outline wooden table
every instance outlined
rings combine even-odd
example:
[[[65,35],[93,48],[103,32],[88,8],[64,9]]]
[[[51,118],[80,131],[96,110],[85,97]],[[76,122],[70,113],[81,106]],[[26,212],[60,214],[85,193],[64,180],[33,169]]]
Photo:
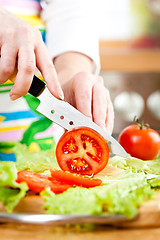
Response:
[[[64,228],[60,227],[42,226],[38,225],[29,225],[19,224],[21,225],[15,224],[1,224],[0,227],[0,239],[3,240],[52,240],[50,239],[57,240],[112,240],[159,240],[160,238],[160,228],[145,228],[137,229],[139,228],[133,229],[118,229],[114,228],[98,227],[97,228],[90,230],[86,229],[82,229],[80,230],[71,228],[71,229]]]

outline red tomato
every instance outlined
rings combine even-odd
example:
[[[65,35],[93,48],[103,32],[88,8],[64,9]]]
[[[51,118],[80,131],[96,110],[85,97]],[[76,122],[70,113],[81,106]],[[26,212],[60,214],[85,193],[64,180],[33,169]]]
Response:
[[[17,181],[18,183],[22,182],[26,182],[30,190],[37,192],[41,192],[43,190],[48,187],[50,187],[53,192],[56,193],[60,193],[68,189],[72,185],[64,184],[63,184],[54,180],[47,176],[37,173],[31,171],[27,171],[23,170],[24,171],[19,171],[17,175]]]
[[[147,36],[141,36],[143,37],[136,39],[138,40],[134,40],[134,41],[131,45],[131,47],[136,48],[154,48],[159,46],[159,39],[160,41],[159,37],[155,36],[156,37],[151,36],[153,37]]]
[[[103,182],[99,179],[93,178],[87,176],[83,176],[78,174],[75,174],[65,171],[53,169],[51,169],[51,176],[56,180],[67,184],[80,186],[90,188],[88,187],[93,187],[98,186]]]
[[[70,130],[63,134],[58,143],[56,149],[56,153],[57,161],[59,165],[62,170],[83,175],[94,175],[104,169],[108,162],[109,158],[109,151],[106,142],[101,135],[100,135],[95,131],[89,128],[85,127],[79,127]]]
[[[150,160],[154,159],[157,155],[160,149],[160,135],[154,130],[145,126],[142,127],[142,130],[139,125],[131,125],[127,127],[120,133],[119,140],[119,142],[126,151],[127,152],[133,157],[135,157],[144,160]]]

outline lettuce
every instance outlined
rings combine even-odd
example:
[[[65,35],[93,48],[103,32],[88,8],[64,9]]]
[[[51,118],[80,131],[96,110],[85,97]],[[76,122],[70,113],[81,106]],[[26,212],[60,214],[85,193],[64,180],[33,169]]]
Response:
[[[14,162],[0,162],[0,202],[2,202],[6,208],[8,212],[12,212],[14,208],[25,195],[27,190],[28,190],[28,187],[26,183],[20,183],[20,184],[16,182],[17,174],[17,170]]]
[[[135,158],[132,157],[130,158],[129,159],[118,156],[115,156],[109,159],[108,165],[126,170],[130,169],[131,170],[137,170],[142,171],[146,173],[156,174],[160,175],[160,158],[159,156],[154,160],[145,161]]]
[[[41,173],[42,172],[51,168],[54,168],[59,169],[58,163],[57,163],[55,155],[55,145],[53,145],[52,149],[46,150],[46,151],[30,152],[27,150],[27,146],[23,144],[17,143],[16,144],[12,150],[15,153],[16,157],[16,167],[18,171],[23,170],[28,170]]]
[[[108,165],[125,170],[117,176],[107,176],[103,178],[103,185],[93,188],[73,187],[60,194],[55,194],[49,189],[47,189],[41,193],[41,195],[45,201],[44,210],[46,213],[57,214],[90,214],[94,215],[107,214],[111,215],[120,214],[129,218],[133,217],[137,214],[138,208],[144,201],[151,198],[155,192],[152,188],[160,188],[160,159],[158,156],[155,160],[149,161],[143,161],[139,159],[133,158],[128,159],[117,156],[110,158]],[[26,184],[24,183],[19,184],[15,181],[17,177],[17,171],[26,170],[43,173],[47,173],[50,168],[54,168],[58,169],[59,167],[56,160],[55,153],[55,144],[51,149],[44,151],[41,150],[37,152],[29,152],[25,145],[18,143],[7,145],[1,144],[0,148],[7,151],[12,151],[16,157],[16,162],[0,162],[0,201],[5,205],[8,212],[12,212],[14,208],[25,195],[28,188]]]
[[[67,191],[57,195],[50,191],[50,189],[47,189],[41,193],[41,195],[45,201],[44,209],[46,213],[53,214],[92,214],[96,215],[103,214],[111,214],[109,215],[118,214],[122,214],[129,218],[134,217],[137,213],[137,208],[147,199],[152,197],[153,193],[150,186],[147,182],[147,176],[143,173],[136,173],[129,171],[125,171],[117,177],[113,177],[107,178],[105,183],[101,186],[89,189],[81,187],[77,187],[68,189]]]

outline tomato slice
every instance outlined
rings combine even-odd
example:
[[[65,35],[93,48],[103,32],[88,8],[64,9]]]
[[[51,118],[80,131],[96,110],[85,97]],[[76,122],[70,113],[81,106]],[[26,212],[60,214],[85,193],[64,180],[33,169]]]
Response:
[[[56,180],[67,184],[80,186],[88,188],[91,187],[93,187],[101,185],[102,181],[102,180],[94,178],[88,177],[89,176],[84,176],[77,174],[75,174],[65,171],[53,169],[50,169],[51,173],[51,176]]]
[[[59,165],[62,170],[83,175],[94,175],[104,169],[108,162],[109,158],[109,151],[106,142],[102,136],[95,131],[89,128],[85,127],[77,127],[79,128],[74,128],[70,130],[63,134],[58,143],[56,149],[56,153],[57,161]]]
[[[30,190],[37,192],[41,192],[43,190],[48,187],[50,187],[53,192],[56,193],[60,193],[68,189],[71,185],[61,183],[54,180],[47,176],[37,173],[31,171],[27,171],[23,170],[24,171],[19,171],[17,174],[17,181],[18,183],[22,182],[26,182]]]

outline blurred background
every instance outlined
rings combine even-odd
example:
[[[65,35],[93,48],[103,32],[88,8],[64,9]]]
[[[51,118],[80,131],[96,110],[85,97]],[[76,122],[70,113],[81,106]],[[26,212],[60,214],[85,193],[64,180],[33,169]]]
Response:
[[[101,10],[100,31],[100,49],[101,71],[105,84],[109,88],[115,111],[115,126],[113,134],[116,138],[122,129],[133,121],[134,115],[148,123],[149,123],[151,127],[160,132],[160,0],[108,0],[99,0],[102,6]]]

